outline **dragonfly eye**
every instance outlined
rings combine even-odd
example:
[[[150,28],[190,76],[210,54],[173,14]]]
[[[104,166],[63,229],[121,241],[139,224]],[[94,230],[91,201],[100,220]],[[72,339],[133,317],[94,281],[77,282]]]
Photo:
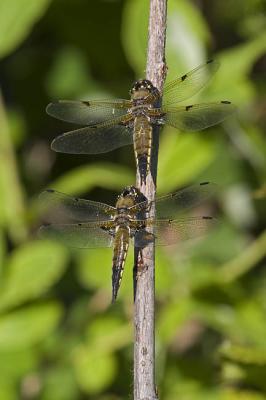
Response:
[[[121,195],[123,196],[121,197],[132,196],[136,197],[138,194],[138,189],[133,186],[130,186],[126,187],[123,191]]]
[[[140,90],[144,90],[153,91],[151,90],[155,89],[151,81],[150,81],[146,79],[142,79],[135,82],[134,83],[131,88],[130,93],[131,94],[135,93],[135,92]]]

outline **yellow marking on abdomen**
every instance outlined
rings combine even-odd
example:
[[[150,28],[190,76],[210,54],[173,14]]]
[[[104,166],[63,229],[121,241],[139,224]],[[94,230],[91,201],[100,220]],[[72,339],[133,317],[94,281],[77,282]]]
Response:
[[[134,126],[134,149],[137,167],[140,171],[141,175],[148,173],[150,166],[151,153],[152,141],[152,127],[148,120],[145,116],[135,117]],[[140,165],[141,162],[145,165]]]
[[[113,276],[112,280],[113,290],[113,294],[116,297],[118,291],[120,286],[124,270],[124,266],[128,250],[129,244],[129,228],[118,227],[115,237],[114,243],[113,266]]]

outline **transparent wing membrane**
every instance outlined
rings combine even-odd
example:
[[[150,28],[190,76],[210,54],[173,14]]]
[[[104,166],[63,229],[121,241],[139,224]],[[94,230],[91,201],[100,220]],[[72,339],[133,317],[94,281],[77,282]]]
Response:
[[[113,242],[113,238],[108,231],[101,229],[98,225],[90,223],[83,223],[81,224],[60,224],[44,225],[40,228],[39,232],[41,237],[53,240],[56,240],[65,244],[70,247],[79,248],[98,248],[111,247]]]
[[[48,212],[48,218],[50,210],[52,212],[51,216],[52,220],[51,222],[55,220],[60,221],[66,220],[83,221],[105,221],[112,218],[116,211],[116,209],[106,204],[83,199],[75,198],[69,196],[65,194],[50,189],[41,193],[39,200],[41,205],[41,209],[46,215]]]
[[[185,210],[188,210],[199,205],[215,193],[217,189],[216,185],[210,182],[201,182],[201,183],[193,185],[178,191],[169,195],[163,196],[155,200],[156,214],[156,218],[170,218],[175,216]]]
[[[202,236],[210,227],[214,225],[214,221],[212,217],[206,217],[193,217],[175,220],[155,220],[151,219],[146,221],[146,227],[152,227],[153,230],[153,234],[146,232],[148,231],[142,230],[138,231],[135,236],[135,247],[145,247],[149,243],[154,241],[156,246],[161,246],[178,244],[179,242],[184,241]]]
[[[54,151],[75,154],[96,154],[108,152],[123,146],[128,145],[133,143],[133,134],[132,129],[122,125],[115,126],[111,124],[103,126],[99,125],[96,127],[87,127],[68,132],[61,135],[54,139],[51,145],[51,147]],[[117,124],[120,121],[116,121]]]
[[[135,238],[135,246],[144,247],[155,240],[156,245],[169,245],[201,235],[213,222],[212,217],[182,217],[178,215],[202,202],[216,191],[216,186],[208,182],[203,182],[168,195],[157,198],[155,202],[143,201],[128,208],[126,199],[119,205],[120,209],[101,203],[83,199],[74,198],[53,190],[47,190],[40,195],[40,201],[43,206],[42,211],[51,216],[50,220],[53,224],[41,226],[40,233],[42,237],[58,240],[71,247],[85,248],[110,247],[113,243],[113,237],[119,226],[129,229],[131,237]],[[152,205],[156,205],[156,218],[150,218],[148,214]]]
[[[235,106],[226,101],[214,103],[190,105],[181,107],[172,107],[173,103],[181,102],[198,92],[209,80],[219,67],[219,62],[211,60],[201,65],[166,85],[163,96],[163,108],[153,107],[157,97],[152,93],[146,97],[142,97],[140,88],[140,98],[132,100],[117,99],[111,100],[73,101],[63,100],[47,105],[47,113],[55,118],[77,124],[86,125],[85,127],[67,132],[54,139],[51,146],[54,151],[72,154],[96,154],[105,153],[133,143],[133,130],[135,118],[147,117],[147,124],[167,124],[184,131],[194,131],[201,130],[221,122],[235,111]],[[148,81],[142,80],[135,83],[140,85]],[[147,101],[151,103],[147,108]]]
[[[56,102],[51,103],[47,106],[46,111],[49,115],[56,118],[68,122],[83,125],[94,125],[114,118],[121,117],[127,113],[127,109],[131,107],[131,100],[126,100],[119,99],[115,100],[109,100],[77,101],[60,100]]]
[[[171,194],[159,197],[155,200],[156,218],[163,218],[161,219],[170,218],[175,218],[175,216],[198,205],[208,198],[213,195],[216,191],[217,186],[210,182],[201,182],[201,183],[194,185],[188,187]],[[134,209],[138,212],[145,211],[150,209],[153,202],[150,202],[147,200],[136,205],[132,207],[133,211]]]
[[[211,60],[197,67],[189,72],[165,85],[163,93],[163,105],[167,106],[174,103],[181,102],[191,97],[197,93],[201,89],[205,86],[219,67],[219,62]]]
[[[180,107],[162,109],[165,114],[164,118],[164,122],[178,129],[186,131],[194,131],[201,130],[206,128],[217,124],[221,122],[236,111],[236,107],[229,102],[225,101],[224,102],[210,103],[205,103]]]

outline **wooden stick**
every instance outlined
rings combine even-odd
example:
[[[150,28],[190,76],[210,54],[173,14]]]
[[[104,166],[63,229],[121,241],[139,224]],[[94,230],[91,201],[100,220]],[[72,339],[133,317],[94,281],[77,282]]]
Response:
[[[135,331],[134,354],[134,400],[157,400],[158,398],[155,383],[155,335],[154,331],[155,289],[155,256],[154,245],[151,243],[142,250],[136,249],[135,254],[134,276],[135,294],[135,313],[134,317]],[[161,93],[166,74],[165,53],[166,27],[167,0],[150,0],[150,8],[146,73],[146,78],[149,79]],[[156,192],[156,186],[158,155],[159,141],[159,128],[154,126],[153,133],[153,141],[151,163],[151,171],[146,178],[146,182],[141,183],[139,171],[137,171],[136,181],[136,185],[147,199],[154,200]],[[150,213],[154,213],[153,209]]]

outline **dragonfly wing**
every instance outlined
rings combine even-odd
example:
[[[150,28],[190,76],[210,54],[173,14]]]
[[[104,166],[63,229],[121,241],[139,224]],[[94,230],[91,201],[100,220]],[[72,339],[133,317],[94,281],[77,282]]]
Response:
[[[84,223],[80,224],[58,224],[44,225],[40,228],[39,233],[42,238],[44,238],[58,241],[70,247],[79,248],[98,248],[111,247],[113,242],[113,237],[108,231],[101,228],[99,224],[89,223]],[[103,222],[102,226],[106,225]]]
[[[215,103],[205,103],[181,107],[164,109],[163,111],[165,114],[164,118],[164,122],[178,129],[186,131],[193,131],[202,130],[206,128],[217,124],[221,122],[236,111],[236,107],[228,101],[223,101]]]
[[[213,183],[209,182],[201,182],[201,183],[190,186],[171,194],[164,196],[158,197],[155,201],[156,218],[173,218],[179,213],[185,210],[188,210],[198,205],[207,199],[215,193],[217,189],[217,185]]]
[[[51,145],[51,147],[54,151],[73,154],[96,154],[108,152],[123,146],[128,145],[133,143],[133,132],[131,128],[125,125],[117,125],[111,124],[105,125],[100,125],[93,127],[87,127],[68,132],[61,135],[54,139]]]
[[[190,186],[187,187],[174,193],[159,197],[155,201],[151,202],[147,200],[138,203],[130,208],[137,216],[144,212],[148,212],[153,204],[155,204],[156,217],[162,219],[174,219],[176,215],[198,205],[211,196],[217,191],[217,185],[213,183],[209,182],[201,182],[201,183]]]
[[[165,85],[163,93],[163,104],[164,106],[183,101],[191,97],[197,93],[201,89],[205,86],[219,67],[219,61],[211,60],[197,67],[186,74],[172,81]]]
[[[145,247],[149,242],[154,242],[156,246],[171,245],[177,244],[183,241],[191,239],[196,238],[205,234],[208,228],[214,225],[214,219],[211,217],[204,217],[193,217],[175,220],[153,220],[151,219],[146,221],[146,226],[152,227],[154,233],[150,233],[145,230],[141,230],[136,233],[135,238],[135,247]]]
[[[46,212],[51,210],[51,215],[52,221],[73,220],[82,222],[87,221],[105,221],[112,218],[116,211],[115,208],[103,203],[91,201],[86,199],[74,198],[65,194],[56,191],[51,189],[48,189],[40,194],[39,199],[40,199],[41,211]]]
[[[131,107],[131,100],[116,99],[118,100],[109,100],[77,101],[60,100],[56,102],[48,104],[46,111],[49,115],[56,118],[67,122],[74,123],[82,125],[94,125],[110,119],[120,117],[126,114],[129,107]]]

